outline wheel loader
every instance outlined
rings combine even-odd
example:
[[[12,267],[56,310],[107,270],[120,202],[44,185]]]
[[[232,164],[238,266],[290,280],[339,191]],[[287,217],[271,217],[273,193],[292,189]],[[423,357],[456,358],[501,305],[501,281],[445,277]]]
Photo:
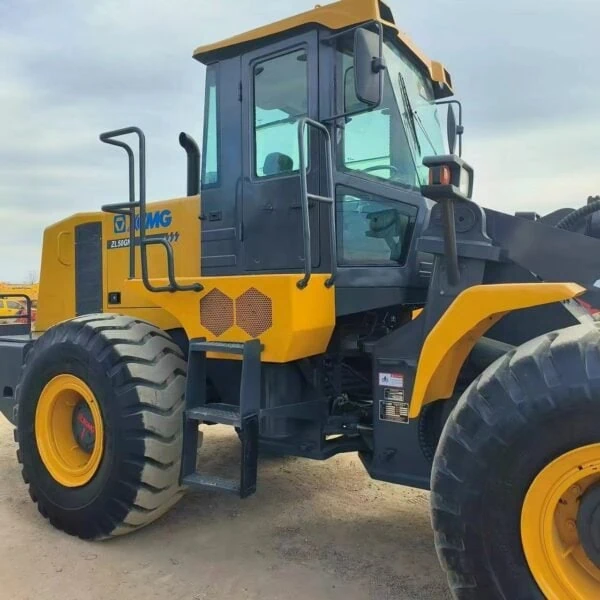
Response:
[[[188,134],[179,137],[187,156],[187,192],[182,198],[146,203],[145,134],[135,126],[104,133],[99,138],[127,154],[129,192],[96,212],[77,214],[45,229],[37,319],[30,333],[0,337],[0,408],[16,428],[17,456],[32,500],[55,528],[92,541],[134,532],[164,514],[186,491],[205,490],[249,496],[257,491],[258,449],[322,461],[343,452],[357,453],[371,478],[430,491],[435,546],[455,599],[600,599],[600,333],[593,314],[600,305],[600,234],[597,198],[580,209],[565,208],[542,217],[530,212],[511,215],[485,208],[473,199],[474,169],[461,157],[463,125],[450,74],[441,63],[431,60],[397,27],[390,7],[378,0],[342,0],[196,50],[193,57],[207,68],[202,151]],[[240,439],[239,478],[196,468],[204,428],[214,423],[234,428]]]

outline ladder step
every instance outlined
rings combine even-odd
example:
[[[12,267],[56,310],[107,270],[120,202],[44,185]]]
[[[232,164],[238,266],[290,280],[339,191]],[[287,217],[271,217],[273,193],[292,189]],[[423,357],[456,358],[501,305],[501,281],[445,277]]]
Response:
[[[194,339],[189,342],[188,373],[185,396],[185,414],[182,459],[180,478],[182,484],[194,489],[229,492],[244,499],[256,492],[259,436],[259,419],[261,400],[261,357],[262,347],[259,340],[252,340],[242,343],[207,341],[200,339]],[[199,423],[215,423],[237,427],[240,439],[240,452],[239,477],[237,481],[215,475],[197,472],[196,460],[200,442]],[[208,402],[207,385],[207,352],[237,355],[242,358],[239,405],[216,402]]]
[[[235,405],[220,403],[211,403],[186,410],[186,419],[201,422],[209,422],[240,427],[241,423],[240,408]]]
[[[239,482],[224,478],[215,476],[211,476],[201,475],[197,473],[193,473],[183,478],[182,483],[190,488],[200,490],[217,491],[221,491],[234,494],[239,495],[240,491],[240,487]]]
[[[244,351],[244,343],[236,343],[201,341],[192,341],[189,348],[190,352],[210,352],[228,354],[242,355]]]

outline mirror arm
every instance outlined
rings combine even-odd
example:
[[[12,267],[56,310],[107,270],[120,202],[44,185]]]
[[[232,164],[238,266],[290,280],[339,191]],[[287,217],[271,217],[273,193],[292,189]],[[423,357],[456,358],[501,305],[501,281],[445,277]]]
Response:
[[[374,73],[379,73],[387,68],[385,59],[382,55],[381,57],[375,57],[373,58],[372,69]]]

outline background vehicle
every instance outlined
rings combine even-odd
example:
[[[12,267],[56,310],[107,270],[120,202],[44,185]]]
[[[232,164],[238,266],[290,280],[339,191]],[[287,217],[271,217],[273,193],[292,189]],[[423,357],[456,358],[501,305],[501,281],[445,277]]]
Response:
[[[5,317],[5,318],[18,316],[23,309],[23,304],[15,299],[8,299],[0,297],[0,317]]]
[[[100,140],[127,150],[130,201],[103,206],[103,213],[78,214],[45,230],[37,321],[33,336],[0,337],[0,408],[17,426],[18,455],[33,501],[56,528],[90,540],[132,532],[164,514],[188,488],[222,490],[246,497],[256,490],[258,446],[281,453],[323,460],[341,452],[357,452],[372,478],[430,489],[436,545],[456,598],[595,598],[600,596],[600,555],[598,550],[600,333],[590,315],[574,298],[598,307],[599,244],[596,223],[599,201],[542,217],[532,214],[512,216],[480,207],[471,199],[474,172],[454,151],[462,126],[449,114],[446,150],[439,108],[453,94],[450,75],[441,64],[430,60],[397,28],[388,5],[374,1],[344,0],[197,50],[194,56],[207,66],[205,130],[201,165],[197,146],[187,134],[179,137],[188,159],[187,197],[146,205],[145,138],[137,127],[103,133]],[[241,441],[239,481],[196,471],[199,423],[235,426]],[[134,151],[120,137],[138,136],[139,193],[136,197]]]

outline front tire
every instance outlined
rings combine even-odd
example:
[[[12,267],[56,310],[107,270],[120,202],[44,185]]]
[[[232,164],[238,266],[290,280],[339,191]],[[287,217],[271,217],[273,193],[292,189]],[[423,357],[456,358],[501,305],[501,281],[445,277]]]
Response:
[[[17,455],[23,466],[23,477],[41,514],[60,530],[85,539],[100,539],[134,531],[154,521],[175,504],[182,494],[179,484],[181,454],[186,363],[180,349],[167,334],[148,323],[124,316],[102,314],[77,318],[51,328],[36,342],[26,359],[17,389],[18,413],[16,436],[18,447]]]
[[[431,505],[437,552],[455,598],[462,600],[544,600],[589,600],[600,597],[600,552],[596,556],[586,533],[592,527],[596,536],[600,524],[591,517],[582,522],[584,504],[588,513],[594,514],[600,486],[600,330],[596,327],[582,325],[551,333],[529,342],[495,362],[466,391],[445,426],[433,465]]]

